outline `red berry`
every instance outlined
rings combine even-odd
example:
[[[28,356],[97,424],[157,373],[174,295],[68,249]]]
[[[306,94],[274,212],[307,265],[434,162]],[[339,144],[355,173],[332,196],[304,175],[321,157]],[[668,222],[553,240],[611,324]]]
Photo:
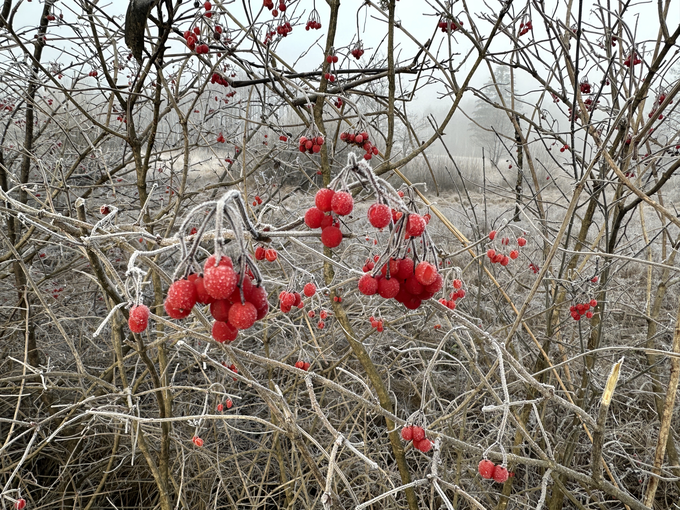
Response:
[[[305,296],[310,297],[314,296],[316,292],[316,288],[315,284],[310,282],[305,285],[303,289]]]
[[[423,428],[418,426],[414,426],[413,429],[413,441],[420,441],[424,439],[425,437],[425,432]]]
[[[257,319],[257,310],[253,304],[249,302],[242,304],[237,302],[232,305],[229,311],[229,321],[236,329],[247,329],[251,327]]]
[[[169,316],[174,319],[183,319],[187,317],[191,313],[191,309],[182,309],[177,307],[170,301],[166,298],[164,305],[165,310],[168,315]]]
[[[217,406],[217,410],[218,412],[222,412],[224,408],[223,404],[221,403],[220,402]]]
[[[510,259],[516,260],[519,256],[519,252],[516,250],[512,250],[510,253]]]
[[[373,295],[378,292],[378,281],[369,274],[364,274],[359,280],[358,284],[358,288],[361,293],[368,296]]]
[[[589,302],[590,307],[595,308],[597,305],[597,300],[593,299]]]
[[[421,261],[418,265],[415,270],[415,276],[418,281],[423,285],[429,285],[436,280],[437,270],[435,266],[426,261]]]
[[[333,212],[341,216],[347,215],[351,213],[353,209],[353,198],[351,194],[343,191],[339,191],[334,194],[331,201],[331,208]]]
[[[277,251],[274,249],[269,249],[265,250],[265,257],[267,261],[272,262],[276,260],[278,255],[277,256]]]
[[[306,212],[304,218],[305,224],[310,228],[315,229],[321,227],[322,222],[324,219],[325,215],[323,211],[316,207],[310,207]]]
[[[413,427],[411,426],[406,426],[402,428],[401,435],[402,439],[406,441],[411,441],[413,438]]]
[[[392,278],[388,279],[384,278],[380,278],[378,282],[378,291],[379,295],[385,299],[390,299],[395,297],[399,292],[401,286],[397,278]]]
[[[495,257],[496,253],[494,249],[489,249],[487,252],[487,254],[488,258],[493,259]]]
[[[322,230],[321,239],[322,243],[327,247],[332,248],[339,246],[342,240],[342,234],[341,230],[337,227],[333,226],[329,226]]]
[[[229,314],[229,310],[231,306],[231,301],[228,299],[222,299],[218,300],[214,300],[210,305],[210,312],[212,316],[216,321],[220,321],[224,322],[228,321]]]
[[[437,272],[436,277],[434,282],[424,287],[424,293],[433,295],[440,291],[443,286],[443,279],[441,275]]]
[[[489,238],[490,240],[494,240],[494,239],[496,235],[496,231],[494,230],[489,233]]]
[[[593,316],[594,315],[593,312],[589,311],[586,314],[586,318],[589,319],[591,319]]]
[[[406,232],[409,236],[414,237],[418,237],[422,235],[426,227],[426,223],[422,216],[415,214],[409,214],[406,227]]]
[[[478,466],[478,471],[484,479],[489,479],[493,478],[496,467],[494,463],[487,459],[483,459]]]
[[[508,480],[509,476],[508,470],[504,467],[500,466],[496,466],[494,471],[493,474],[493,478],[496,482],[500,483],[504,483]]]
[[[517,239],[518,246],[522,247],[526,245],[527,241],[525,238],[521,237]]]
[[[377,203],[370,206],[368,213],[368,217],[369,221],[374,228],[382,229],[388,226],[392,218],[391,212],[389,206],[382,204]]]
[[[197,301],[197,292],[194,284],[188,280],[183,279],[174,282],[168,290],[166,302],[181,313],[185,312],[190,313]]]
[[[228,343],[233,341],[237,338],[238,334],[238,329],[228,322],[217,321],[213,324],[212,331],[212,336],[217,342],[224,343]]]
[[[200,437],[196,436],[195,435],[192,439],[192,442],[198,447],[202,447],[204,443],[204,442]]]
[[[25,499],[21,498],[20,498],[16,501],[14,506],[16,510],[22,510],[26,507],[26,503]]]
[[[332,201],[335,191],[331,189],[327,188],[322,188],[316,193],[315,200],[315,204],[317,208],[324,212],[330,212],[332,209]]]
[[[318,329],[323,329],[325,327],[325,323],[323,321],[319,321],[317,325]]]
[[[222,257],[219,266],[214,266],[214,255],[208,258],[204,270],[204,286],[209,295],[216,299],[225,299],[231,296],[235,289],[238,281],[238,276],[231,267],[231,260],[223,265],[222,260],[229,257]],[[212,264],[210,263],[212,257]]]
[[[233,401],[231,399],[227,399],[226,404],[227,409],[230,409],[233,405]]]
[[[142,305],[135,306],[130,309],[128,323],[130,331],[134,333],[140,333],[147,329],[148,324],[148,320],[150,315],[150,311],[148,307],[142,304]]]
[[[207,1],[204,2],[204,7],[206,11],[207,11],[211,10],[212,4],[211,6],[211,2]]]
[[[462,287],[462,281],[459,279],[454,279],[452,283],[453,287],[456,289],[461,289]]]
[[[264,247],[260,246],[258,246],[255,251],[255,256],[256,260],[264,260],[265,256],[265,251]]]
[[[414,438],[413,445],[414,447],[424,453],[426,453],[430,451],[432,447],[432,443],[429,439],[425,438],[421,439],[423,440],[417,441]]]

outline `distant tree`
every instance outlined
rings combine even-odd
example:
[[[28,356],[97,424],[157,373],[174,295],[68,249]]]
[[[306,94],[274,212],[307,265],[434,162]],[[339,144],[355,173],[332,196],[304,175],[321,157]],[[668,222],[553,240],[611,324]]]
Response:
[[[494,74],[477,93],[477,98],[472,115],[472,125],[475,136],[475,142],[480,148],[484,148],[488,157],[496,163],[502,156],[505,149],[500,137],[508,137],[505,146],[512,142],[511,138],[514,138],[514,128],[503,106],[510,107],[512,92],[510,71],[508,67],[498,67],[494,69]]]

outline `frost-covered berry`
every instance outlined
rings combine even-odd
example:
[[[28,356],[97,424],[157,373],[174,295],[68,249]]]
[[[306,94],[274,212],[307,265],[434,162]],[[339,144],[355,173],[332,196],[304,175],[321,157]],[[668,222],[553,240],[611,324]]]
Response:
[[[321,236],[321,240],[325,247],[333,248],[339,246],[342,240],[342,232],[338,227],[330,226],[323,229]]]
[[[391,209],[385,204],[381,204],[378,203],[371,205],[368,211],[368,217],[369,221],[374,228],[382,229],[388,226],[392,218]]]
[[[212,336],[217,342],[224,343],[228,343],[233,341],[237,338],[238,334],[238,329],[236,328],[228,322],[221,321],[217,321],[213,324],[212,331]]]
[[[376,294],[378,291],[378,281],[369,274],[364,274],[359,280],[358,284],[358,288],[361,293],[368,296]]]
[[[242,304],[237,302],[232,305],[229,311],[229,321],[236,329],[247,329],[251,327],[257,319],[257,310],[253,304],[249,302]]]
[[[323,212],[329,212],[333,209],[331,204],[334,194],[335,196],[335,191],[331,189],[327,188],[322,188],[315,194],[315,206]]]
[[[341,216],[347,215],[351,213],[353,209],[353,198],[351,194],[347,192],[343,191],[339,191],[334,194],[331,201],[331,208],[333,212]]]
[[[147,329],[148,324],[148,320],[150,315],[150,311],[148,307],[142,304],[142,305],[135,306],[130,309],[128,323],[130,331],[134,333],[140,333]]]

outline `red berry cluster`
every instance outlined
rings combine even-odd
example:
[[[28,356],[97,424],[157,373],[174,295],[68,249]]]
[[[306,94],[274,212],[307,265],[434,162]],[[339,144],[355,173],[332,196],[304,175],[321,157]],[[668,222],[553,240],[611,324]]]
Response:
[[[266,290],[261,286],[254,285],[250,274],[246,274],[241,289],[238,285],[240,274],[234,271],[231,257],[222,256],[217,264],[216,256],[212,255],[205,261],[203,277],[192,273],[187,279],[177,280],[170,286],[164,305],[166,311],[171,318],[182,319],[188,316],[196,303],[210,306],[210,313],[216,321],[212,329],[213,338],[219,342],[232,342],[237,336],[238,330],[247,329],[267,314],[269,307]]]
[[[316,136],[309,137],[301,136],[299,140],[299,148],[300,152],[312,154],[319,153],[321,148],[325,141],[323,136],[320,135]]]
[[[230,85],[226,78],[219,73],[218,72],[214,72],[211,78],[211,84],[215,84],[216,83],[224,86],[227,87]]]
[[[580,89],[581,93],[586,94],[592,93],[591,92],[591,84],[586,80],[580,83]]]
[[[310,368],[311,364],[308,362],[300,360],[299,360],[295,363],[294,367],[306,371]]]
[[[229,409],[233,406],[233,402],[229,397],[225,402],[224,404],[220,403],[217,406],[217,411],[222,412],[226,406],[227,409]]]
[[[455,290],[449,294],[449,301],[445,298],[440,298],[438,301],[443,305],[452,310],[456,308],[457,300],[466,297],[466,291],[462,288],[463,282],[459,279],[453,279],[452,285]]]
[[[338,57],[335,55],[327,55],[326,58],[326,62],[330,64],[337,63],[338,61]]]
[[[93,70],[88,73],[88,76],[93,77],[97,77],[98,75],[98,71],[94,70]]]
[[[529,264],[529,269],[532,270],[533,273],[536,274],[539,272],[539,267],[532,263]]]
[[[304,220],[307,226],[313,229],[322,228],[321,240],[324,245],[330,248],[335,248],[342,242],[342,233],[339,227],[339,221],[333,219],[333,215],[342,216],[346,216],[352,212],[354,203],[352,195],[346,191],[338,191],[328,188],[321,188],[317,193],[315,197],[315,206],[308,209],[305,214]]]
[[[219,143],[225,143],[226,141],[224,137],[222,132],[220,132],[219,135],[216,140]]]
[[[293,292],[283,291],[279,294],[280,310],[284,313],[288,313],[294,306],[300,309],[304,308],[304,304],[302,301],[301,296],[299,292]]]
[[[533,29],[532,22],[528,20],[525,24],[523,21],[520,25],[520,29],[519,36],[525,35],[527,33],[531,30]]]
[[[425,432],[423,428],[418,426],[406,426],[402,428],[401,435],[403,440],[408,441],[412,441],[414,447],[424,453],[430,452],[433,443],[425,436]]]
[[[478,466],[478,470],[481,476],[486,479],[492,479],[499,483],[503,483],[507,481],[509,477],[509,473],[506,467],[496,465],[491,461],[487,459],[483,459]]]
[[[134,333],[140,333],[147,329],[150,312],[149,308],[145,305],[141,304],[133,307],[130,309],[128,323],[130,331]]]
[[[332,83],[336,80],[337,77],[334,75],[330,73],[325,73],[324,75],[324,79],[325,79]]]
[[[460,27],[461,27],[465,24],[461,21],[456,22],[456,21],[445,18],[440,18],[438,24],[438,28],[442,31],[440,32],[446,33],[456,31]]]
[[[371,315],[370,320],[371,326],[379,332],[383,332],[384,328],[384,325],[382,320],[377,320],[372,316]]]
[[[516,260],[519,256],[519,249],[512,249],[507,256],[491,248],[487,252],[487,256],[492,263],[499,263],[503,266],[507,266],[510,260]],[[519,237],[517,240],[518,247],[524,247],[527,241],[524,237]],[[509,246],[511,240],[507,237],[501,238],[501,245],[505,246]],[[489,232],[489,238],[493,241],[496,236],[496,230]]]
[[[567,144],[564,144],[563,147],[560,148],[560,152],[564,152],[569,150],[570,148],[571,147]]]
[[[270,262],[274,262],[278,257],[278,252],[274,249],[266,249],[262,246],[258,246],[255,251],[255,256],[256,260],[266,260]]]
[[[574,320],[579,321],[584,314],[587,319],[591,319],[593,317],[593,313],[590,308],[594,309],[597,305],[597,300],[591,299],[589,302],[576,304],[570,307],[570,311],[571,315]]]
[[[357,42],[353,49],[351,51],[352,57],[353,55],[356,60],[360,59],[362,55],[363,56],[364,52],[362,44],[361,41]]]
[[[252,203],[253,206],[255,207],[262,204],[263,202],[260,196],[259,195],[254,197],[254,201]]]
[[[316,30],[321,29],[322,25],[320,22],[320,17],[317,11],[313,9],[306,23],[305,30],[310,31],[308,30],[312,29]]]
[[[105,215],[106,215],[110,214],[111,210],[109,206],[107,205],[102,205],[100,208],[100,214]]]
[[[431,298],[443,287],[443,279],[435,266],[427,261],[422,261],[416,265],[410,257],[400,259],[392,259],[381,267],[381,273],[374,277],[369,273],[365,274],[359,279],[358,288],[361,293],[369,296],[378,294],[385,299],[393,298],[404,305],[408,309],[417,309],[423,301]]]
[[[379,149],[370,142],[368,133],[365,130],[357,133],[344,132],[340,134],[340,140],[346,142],[347,144],[354,145],[361,148],[366,152],[363,159],[370,160],[374,154],[375,155],[379,154]]]
[[[641,64],[641,60],[636,53],[634,53],[630,56],[628,56],[624,62],[625,67],[630,67],[632,60],[632,64],[635,65]]]
[[[264,0],[263,3],[264,7],[268,8],[272,13],[273,17],[277,17],[280,11],[281,12],[285,12],[286,10],[286,6],[284,0],[280,0],[279,2],[278,9],[274,9],[274,4],[272,0]]]
[[[343,106],[343,102],[342,98],[338,97],[334,102],[335,106],[339,109]]]
[[[48,14],[46,17],[47,20],[50,21],[55,21],[56,19],[56,17],[52,14]]]

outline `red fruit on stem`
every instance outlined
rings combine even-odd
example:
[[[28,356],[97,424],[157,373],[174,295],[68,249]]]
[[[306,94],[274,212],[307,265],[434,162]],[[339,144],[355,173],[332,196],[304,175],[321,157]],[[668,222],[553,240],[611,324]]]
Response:
[[[256,260],[264,260],[265,256],[265,251],[264,247],[260,246],[258,246],[255,251],[255,256]]]
[[[423,285],[429,285],[436,280],[437,270],[435,266],[426,261],[422,261],[416,267],[415,272],[415,276],[418,281]]]
[[[329,212],[333,209],[331,204],[335,191],[331,189],[327,188],[322,188],[316,193],[315,200],[315,204],[317,208],[324,212]]]
[[[493,474],[493,480],[499,483],[503,483],[507,481],[509,477],[509,475],[508,470],[504,467],[500,466],[496,466],[494,471]]]
[[[406,227],[406,232],[409,236],[414,237],[418,237],[422,235],[425,230],[426,223],[422,216],[415,214],[409,214]]]
[[[224,343],[228,343],[233,341],[237,338],[238,334],[238,329],[232,325],[228,322],[222,321],[217,321],[213,324],[212,331],[212,336],[217,342]]]
[[[272,262],[276,260],[278,255],[276,250],[274,249],[268,249],[266,250],[265,251],[265,257],[267,261]]]
[[[216,321],[227,322],[229,315],[229,310],[231,306],[231,303],[229,299],[221,299],[213,301],[210,305],[210,312],[212,316]]]
[[[229,321],[236,329],[247,329],[251,327],[257,319],[257,310],[253,304],[249,302],[243,304],[239,303],[234,303],[229,310]]]
[[[316,207],[310,207],[306,212],[304,218],[305,224],[310,228],[315,229],[320,227],[324,219],[325,215],[323,211]]]
[[[369,221],[373,227],[381,229],[387,227],[391,221],[392,217],[390,209],[386,204],[381,204],[377,203],[372,205],[371,205],[368,211],[368,217]]]
[[[342,234],[341,230],[337,227],[333,226],[329,226],[322,230],[321,240],[325,247],[334,248],[340,245],[342,240]]]
[[[526,245],[527,241],[525,238],[521,237],[517,239],[518,246],[523,247]]]
[[[489,479],[493,478],[496,467],[494,463],[487,459],[483,459],[478,466],[478,471],[481,476],[485,479]]]
[[[147,329],[148,324],[148,320],[150,315],[150,311],[148,307],[142,304],[142,305],[135,306],[130,309],[128,322],[129,328],[133,333],[140,333]]]
[[[519,252],[516,250],[512,250],[510,253],[510,259],[516,260],[519,256]]]
[[[192,438],[192,442],[198,447],[202,447],[204,443],[203,439],[197,436],[195,436]]]
[[[421,439],[423,440],[418,441],[414,440],[413,442],[413,446],[417,449],[424,453],[428,453],[431,449],[432,447],[432,443],[429,439],[425,438]]]
[[[343,191],[339,191],[334,194],[331,200],[331,207],[332,211],[338,215],[343,216],[347,215],[351,213],[353,209],[353,198],[351,194]]]
[[[395,297],[399,293],[400,287],[399,281],[395,278],[385,279],[387,278],[381,278],[378,283],[378,291],[379,295],[385,299],[390,299]]]
[[[225,299],[231,296],[235,289],[238,281],[238,276],[229,265],[222,265],[220,260],[220,265],[216,267],[206,264],[204,271],[204,286],[209,295],[215,299]]]
[[[217,410],[218,412],[222,412],[224,408],[223,404],[221,403],[220,402],[217,406]]]
[[[316,288],[315,284],[310,282],[310,283],[305,284],[303,288],[303,293],[304,291],[305,296],[310,297],[314,296],[316,292]]]
[[[494,240],[494,239],[496,235],[496,231],[494,230],[490,232],[488,237],[489,237],[490,240]]]
[[[368,296],[373,295],[378,292],[378,281],[369,274],[364,274],[359,280],[358,284],[358,288],[361,293]]]
[[[26,507],[26,503],[25,499],[21,498],[19,498],[15,503],[14,508],[17,510],[22,510]]]
[[[414,426],[413,429],[413,441],[420,441],[424,439],[425,437],[425,432],[423,428],[418,426]]]
[[[197,294],[195,286],[190,280],[183,279],[173,282],[168,290],[166,301],[172,304],[172,306],[182,312],[186,311],[190,312],[196,303],[197,301]]]

